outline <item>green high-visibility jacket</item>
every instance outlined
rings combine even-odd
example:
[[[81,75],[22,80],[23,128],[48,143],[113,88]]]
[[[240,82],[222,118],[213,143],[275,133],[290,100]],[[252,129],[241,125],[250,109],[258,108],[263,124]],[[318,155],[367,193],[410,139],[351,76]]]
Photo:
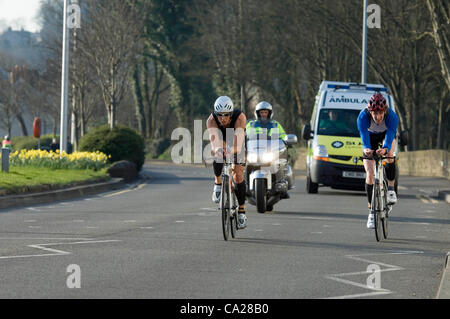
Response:
[[[264,123],[258,120],[251,120],[247,123],[246,128],[246,132],[247,136],[258,134],[263,134],[266,132],[268,136],[270,136],[274,133],[274,129],[278,129],[278,134],[280,139],[284,139],[286,135],[285,131],[281,124],[274,120],[266,121],[268,122]]]

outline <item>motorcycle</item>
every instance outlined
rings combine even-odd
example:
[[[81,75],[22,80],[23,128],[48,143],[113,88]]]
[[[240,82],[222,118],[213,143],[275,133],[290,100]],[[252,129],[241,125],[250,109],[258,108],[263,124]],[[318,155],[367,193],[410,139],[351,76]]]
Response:
[[[271,138],[265,134],[257,134],[252,136],[248,136],[246,142],[246,170],[245,175],[247,187],[247,192],[246,196],[249,203],[256,206],[258,213],[264,213],[267,211],[272,211],[275,204],[282,199],[289,198],[288,191],[294,187],[295,180],[293,171],[288,162],[289,159],[287,149],[297,143],[297,135],[289,134],[282,140],[275,136]]]

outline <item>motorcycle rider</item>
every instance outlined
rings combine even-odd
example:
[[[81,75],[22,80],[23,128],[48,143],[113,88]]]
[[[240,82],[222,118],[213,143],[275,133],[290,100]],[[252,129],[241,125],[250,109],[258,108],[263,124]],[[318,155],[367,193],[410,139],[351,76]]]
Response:
[[[257,134],[262,134],[265,132],[270,137],[276,130],[278,133],[279,139],[283,140],[287,134],[281,124],[277,121],[272,119],[273,117],[273,108],[271,104],[265,101],[262,101],[256,105],[254,115],[255,115],[255,119],[248,122],[246,126],[246,135],[249,136]],[[284,193],[281,198],[289,198],[289,193]],[[248,175],[247,178],[248,181]],[[249,192],[249,190],[246,191]]]
[[[271,136],[273,132],[273,129],[278,129],[278,134],[280,139],[284,139],[286,135],[285,131],[279,122],[272,120],[273,114],[273,109],[271,104],[265,101],[262,101],[256,105],[255,112],[255,119],[251,120],[247,123],[246,130],[247,136],[256,134],[260,134],[265,131],[267,132],[267,136]]]

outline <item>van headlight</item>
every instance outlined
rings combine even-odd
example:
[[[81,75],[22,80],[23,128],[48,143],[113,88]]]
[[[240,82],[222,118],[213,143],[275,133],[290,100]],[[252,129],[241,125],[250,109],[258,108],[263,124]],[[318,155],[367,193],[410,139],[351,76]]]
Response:
[[[313,155],[314,159],[319,160],[325,161],[329,161],[328,154],[326,147],[323,145],[316,145],[313,149]]]

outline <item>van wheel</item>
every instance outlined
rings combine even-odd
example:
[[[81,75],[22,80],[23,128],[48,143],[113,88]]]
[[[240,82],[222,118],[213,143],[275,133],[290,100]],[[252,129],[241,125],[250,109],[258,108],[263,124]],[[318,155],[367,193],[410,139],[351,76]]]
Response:
[[[306,179],[306,187],[307,193],[318,193],[318,183],[314,183],[311,181],[311,177],[308,175]]]

